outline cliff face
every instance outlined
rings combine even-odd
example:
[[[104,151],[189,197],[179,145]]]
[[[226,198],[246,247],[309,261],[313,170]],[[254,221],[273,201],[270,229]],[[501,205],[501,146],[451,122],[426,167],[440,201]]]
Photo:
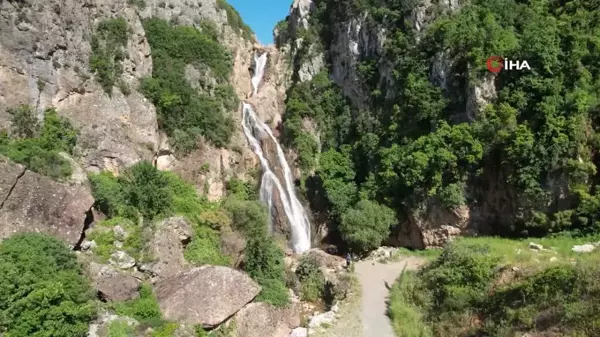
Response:
[[[105,169],[117,172],[122,165],[130,165],[142,159],[151,160],[159,142],[155,108],[135,89],[127,97],[117,89],[112,97],[106,95],[99,84],[95,81],[88,65],[91,52],[91,38],[94,28],[102,19],[114,17],[118,13],[127,21],[132,32],[125,48],[125,60],[123,64],[123,81],[131,88],[137,87],[140,78],[151,75],[152,61],[148,44],[137,11],[125,1],[50,2],[32,0],[15,2],[3,1],[0,5],[0,121],[5,126],[8,120],[6,109],[22,104],[33,105],[40,114],[47,108],[54,106],[80,129],[79,155],[86,169],[93,171]]]
[[[229,112],[234,120],[235,129],[229,147],[219,148],[202,141],[199,149],[185,156],[175,154],[165,132],[159,130],[156,108],[139,90],[141,79],[152,76],[153,64],[150,47],[141,20],[156,17],[181,25],[200,27],[201,22],[212,22],[217,29],[220,41],[231,53],[233,60],[233,71],[229,81],[239,98],[245,99],[251,91],[252,62],[255,53],[269,52],[270,69],[263,82],[260,95],[251,99],[264,121],[269,119],[275,127],[280,120],[288,71],[277,50],[255,45],[253,41],[232,27],[228,12],[214,0],[188,1],[145,1],[144,5],[136,6],[127,1],[86,1],[82,3],[27,0],[29,1],[3,1],[0,5],[0,127],[8,128],[10,117],[5,110],[23,104],[34,106],[41,120],[45,108],[56,107],[59,114],[69,118],[80,131],[76,152],[77,159],[86,171],[95,172],[109,170],[115,173],[141,160],[155,161],[160,169],[173,170],[193,182],[212,199],[224,196],[225,181],[234,174],[246,179],[246,172],[255,168],[257,164],[253,154],[247,147],[241,127],[241,113],[236,109]],[[95,30],[102,21],[119,17],[125,18],[129,31],[122,63],[122,75],[111,96],[107,94],[90,67],[90,58]],[[191,81],[213,81],[210,76],[192,69]]]
[[[574,123],[594,124],[583,112],[592,106],[580,106],[580,111],[570,110],[573,106],[551,97],[550,83],[557,81],[561,61],[549,62],[549,51],[536,42],[537,35],[523,27],[547,30],[548,42],[557,50],[569,48],[558,44],[561,34],[570,35],[548,23],[543,27],[482,3],[451,1],[382,2],[377,7],[358,1],[296,0],[285,22],[279,24],[276,31],[280,51],[290,54],[294,70],[289,104],[283,118],[291,146],[297,148],[305,174],[318,181],[317,192],[327,197],[329,209],[335,209],[331,222],[340,223],[343,213],[360,199],[374,199],[396,211],[401,223],[393,228],[390,243],[418,248],[440,246],[451,237],[476,233],[543,233],[581,222],[574,215],[576,205],[568,190],[569,181],[589,181],[592,149],[588,143],[591,133],[572,132],[562,126],[554,131],[535,116],[543,109],[547,121],[557,109],[570,112],[562,117]],[[531,73],[504,72],[495,75],[485,69],[485,59],[500,54],[537,60],[538,66]],[[555,132],[565,135],[568,144],[549,159],[547,150],[535,150],[534,143],[555,144],[543,135]],[[346,167],[318,160],[327,151],[350,157],[351,166]],[[510,2],[511,12],[532,15],[533,9]],[[544,94],[523,83],[548,83]],[[564,95],[579,90],[565,82],[559,91]],[[580,178],[565,176],[573,165],[579,166]],[[595,74],[595,65],[582,59],[585,70]],[[488,44],[490,33],[498,43]],[[555,15],[554,9],[548,9],[548,15]]]

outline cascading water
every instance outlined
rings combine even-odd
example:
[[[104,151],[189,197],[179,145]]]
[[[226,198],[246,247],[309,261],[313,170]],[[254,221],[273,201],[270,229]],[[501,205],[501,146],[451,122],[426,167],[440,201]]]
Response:
[[[273,206],[273,193],[275,188],[278,191],[285,213],[290,225],[292,240],[292,247],[295,252],[300,253],[310,249],[310,223],[306,213],[295,193],[295,188],[293,182],[293,176],[282,149],[276,138],[269,127],[258,118],[252,106],[248,103],[244,103],[242,125],[245,135],[252,148],[253,152],[257,155],[260,161],[263,173],[260,189],[260,199],[268,205],[269,211],[269,226],[272,227],[271,222],[271,213]],[[271,168],[269,162],[265,157],[262,149],[260,140],[267,137],[270,138],[276,146],[278,163],[283,169],[283,174],[285,181],[284,187]],[[267,60],[267,53],[255,58],[255,71],[252,80],[253,91],[254,95],[258,92],[258,87],[262,79]]]
[[[267,54],[266,52],[259,56],[257,55],[254,56],[255,65],[254,70],[254,74],[251,80],[252,85],[253,89],[253,95],[256,95],[258,91],[259,85],[263,78],[266,65],[267,61]]]

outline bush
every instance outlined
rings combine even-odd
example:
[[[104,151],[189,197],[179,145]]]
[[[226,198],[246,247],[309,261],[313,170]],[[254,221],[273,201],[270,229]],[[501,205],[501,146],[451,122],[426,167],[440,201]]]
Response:
[[[304,255],[300,260],[297,268],[296,273],[300,282],[300,292],[303,300],[315,302],[323,298],[325,289],[326,281],[325,277],[319,268],[319,264],[314,256]]]
[[[343,239],[356,251],[367,251],[377,248],[385,238],[389,237],[390,228],[395,222],[395,216],[392,210],[387,207],[368,200],[363,200],[358,202],[355,208],[347,210],[342,216],[342,220],[339,227]]]
[[[236,178],[233,178],[227,181],[226,188],[229,196],[232,196],[242,200],[257,200],[258,198],[257,188],[250,182],[246,182]]]
[[[209,228],[201,227],[197,227],[191,242],[186,247],[184,254],[186,260],[196,265],[202,265],[206,264],[213,265],[218,265],[231,266],[232,264],[231,258],[223,254],[220,250],[220,240],[218,232]]]
[[[59,153],[61,152],[72,153],[77,140],[77,132],[66,118],[59,117],[54,109],[45,110],[43,125],[39,126],[34,112],[31,107],[22,106],[17,109],[9,110],[12,115],[13,134],[18,138],[12,139],[5,136],[0,143],[0,154],[4,155],[16,162],[25,165],[29,170],[57,179],[69,177],[72,173],[71,163]]]
[[[252,40],[254,34],[251,29],[248,25],[244,23],[240,15],[234,7],[229,4],[226,0],[217,0],[217,6],[221,9],[226,11],[227,15],[228,24],[233,30],[236,34],[240,34],[240,32],[245,39]]]
[[[0,243],[0,329],[6,336],[17,337],[41,337],[45,336],[62,337],[83,336],[87,333],[89,324],[95,317],[96,309],[92,300],[94,296],[93,292],[74,254],[68,247],[58,240],[42,234],[17,234]]]
[[[248,272],[250,276],[260,284],[262,288],[261,292],[258,297],[258,300],[272,304],[276,306],[286,306],[289,302],[289,297],[287,288],[285,286],[285,267],[283,259],[284,254],[275,244],[271,239],[264,236],[252,239],[248,242],[245,253],[244,269]]]
[[[98,81],[109,96],[112,95],[113,86],[117,83],[122,73],[122,67],[121,63],[125,57],[124,51],[128,38],[128,26],[126,21],[122,18],[106,19],[100,23],[96,29],[95,33],[92,37],[91,48],[92,46],[92,53],[90,57],[90,67],[96,74]]]
[[[233,229],[240,231],[244,234],[246,238],[263,238],[267,232],[268,213],[265,205],[257,201],[246,201],[235,198],[228,198],[224,204],[224,208],[229,212],[232,222]]]
[[[145,284],[140,287],[139,298],[124,302],[114,304],[114,308],[117,314],[134,318],[141,323],[150,322],[157,322],[161,320],[162,316],[158,302],[153,292],[152,288],[148,285]]]
[[[160,124],[174,141],[173,146],[180,154],[186,154],[195,149],[198,138],[202,136],[217,146],[224,146],[228,144],[234,126],[231,117],[225,114],[225,110],[238,105],[233,88],[226,85],[220,85],[215,88],[215,95],[211,97],[205,93],[200,93],[187,82],[185,74],[186,65],[190,64],[199,69],[209,68],[211,73],[220,82],[226,81],[231,73],[233,64],[231,56],[225,48],[212,38],[211,32],[202,32],[192,27],[184,26],[173,26],[161,19],[153,18],[142,22],[151,47],[154,64],[152,78],[147,78],[142,81],[141,89],[145,96],[153,102],[157,109]]]

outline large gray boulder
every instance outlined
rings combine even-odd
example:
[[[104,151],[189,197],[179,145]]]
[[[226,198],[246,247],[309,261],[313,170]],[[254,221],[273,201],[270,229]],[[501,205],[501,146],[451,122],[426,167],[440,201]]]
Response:
[[[160,279],[171,277],[190,267],[189,263],[184,259],[184,243],[190,240],[192,236],[192,230],[190,225],[184,217],[173,217],[164,220],[156,225],[156,229],[149,244],[150,250],[150,254],[156,261],[149,265],[147,267],[152,274]]]
[[[140,285],[140,280],[128,273],[117,270],[107,265],[102,265],[92,262],[89,267],[91,277],[94,285],[100,296],[107,301],[123,301],[133,299],[139,296],[138,290]]]
[[[257,296],[262,288],[245,273],[228,267],[218,266],[202,266],[179,274],[156,284],[155,292],[159,302],[161,310],[166,319],[189,324],[199,324],[206,328],[213,328],[232,316]]]
[[[49,178],[33,172],[25,170],[22,166],[0,157],[0,172],[2,172],[0,180],[0,239],[6,238],[16,233],[25,232],[42,232],[56,237],[65,241],[71,245],[77,244],[83,231],[87,213],[91,208],[94,202],[89,187],[85,185],[72,186],[55,181]]]
[[[238,312],[235,316],[236,328],[236,336],[241,337],[286,337],[290,334],[292,330],[300,325],[300,320],[299,311],[294,307],[282,308],[278,308],[272,305],[265,303],[258,302],[249,304]]]

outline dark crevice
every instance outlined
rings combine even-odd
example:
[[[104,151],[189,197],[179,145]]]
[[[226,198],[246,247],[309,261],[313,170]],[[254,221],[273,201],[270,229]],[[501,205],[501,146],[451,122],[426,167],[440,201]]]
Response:
[[[84,222],[84,226],[81,233],[80,237],[73,249],[76,251],[80,251],[81,249],[81,245],[85,239],[86,232],[94,221],[93,208],[91,208],[86,212],[86,216]]]
[[[181,240],[182,247],[185,249],[187,246],[192,240],[192,238],[190,237],[186,237],[185,239]]]
[[[14,183],[11,187],[7,194],[5,199],[0,203],[0,210],[2,210],[6,201],[8,200],[19,181],[24,175],[25,174],[27,170],[24,168],[22,172],[17,177]]]

